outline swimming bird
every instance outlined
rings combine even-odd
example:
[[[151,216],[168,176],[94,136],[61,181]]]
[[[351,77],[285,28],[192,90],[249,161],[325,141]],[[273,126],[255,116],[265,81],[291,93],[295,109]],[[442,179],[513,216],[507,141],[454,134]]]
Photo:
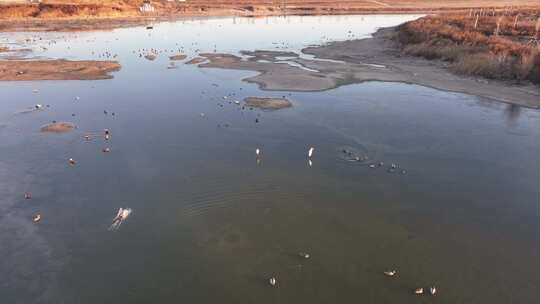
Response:
[[[308,259],[310,258],[310,255],[307,253],[301,252],[300,251],[299,256],[303,258]]]
[[[308,158],[311,158],[313,156],[314,148],[315,147],[310,147],[308,151]]]
[[[276,286],[277,282],[278,281],[274,278],[276,277],[271,277],[269,280],[270,285],[272,286]]]
[[[110,148],[106,147],[108,148],[104,148],[102,151],[102,152],[107,153],[111,151]]]
[[[383,273],[387,276],[391,277],[396,275],[397,273],[397,271],[395,270],[389,270],[391,271],[386,271]]]
[[[42,107],[42,105],[40,104],[36,104],[35,107],[37,109],[41,109]]]
[[[424,289],[422,288],[418,288],[414,290],[414,293],[418,295],[420,295],[424,293]]]
[[[431,295],[435,295],[437,291],[436,288],[437,287],[432,286],[429,290]]]
[[[256,156],[259,157],[260,155],[260,149],[258,148],[256,148],[255,153],[256,151]]]
[[[24,198],[27,199],[31,199],[31,193],[28,193],[28,192],[24,194]]]
[[[118,229],[123,222],[124,221],[128,218],[132,211],[130,208],[119,208],[119,209],[114,219],[113,217],[112,223],[109,229],[109,230],[113,230]]]
[[[41,216],[42,215],[38,214],[34,216],[33,219],[34,222],[39,222],[41,218]]]
[[[131,213],[133,211],[129,208],[125,208],[124,210],[123,208],[122,216],[122,220],[128,219],[127,218]]]
[[[121,220],[123,212],[123,208],[119,208],[119,209],[116,216],[115,217],[112,222],[114,223],[119,220]]]
[[[69,158],[69,160],[68,160],[70,165],[75,165],[76,163],[74,159],[73,158]]]

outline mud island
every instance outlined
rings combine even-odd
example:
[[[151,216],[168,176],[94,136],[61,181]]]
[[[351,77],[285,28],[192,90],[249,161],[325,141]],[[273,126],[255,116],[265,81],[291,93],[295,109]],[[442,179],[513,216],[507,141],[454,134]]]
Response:
[[[90,80],[109,79],[113,77],[110,73],[119,70],[121,67],[119,63],[114,61],[99,61],[87,60],[75,61],[59,59],[57,60],[0,60],[0,81],[44,80]]]
[[[246,106],[258,108],[266,110],[276,110],[285,108],[292,107],[292,103],[288,99],[284,98],[268,97],[248,97],[244,99]]]
[[[41,132],[58,133],[64,133],[72,131],[75,127],[75,125],[71,123],[67,122],[52,122],[41,127]]]

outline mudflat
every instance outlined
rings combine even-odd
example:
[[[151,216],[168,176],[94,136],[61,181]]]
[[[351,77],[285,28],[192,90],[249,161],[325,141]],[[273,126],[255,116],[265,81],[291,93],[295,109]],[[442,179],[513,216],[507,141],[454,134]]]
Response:
[[[186,62],[185,63],[185,64],[192,65],[199,64],[206,61],[206,59],[202,57],[196,57]]]
[[[187,55],[181,54],[177,54],[172,56],[171,56],[168,58],[172,61],[179,61],[183,60],[187,58]]]
[[[71,123],[67,122],[52,122],[41,127],[41,131],[43,132],[58,133],[63,133],[71,131],[75,128],[75,125]]]
[[[38,80],[90,80],[109,79],[113,77],[110,73],[114,71],[118,71],[121,67],[119,63],[115,61],[99,61],[87,60],[75,61],[59,59],[57,60],[0,60],[0,81]]]
[[[447,70],[443,62],[431,61],[403,54],[393,36],[397,28],[386,28],[380,30],[371,38],[330,43],[326,45],[304,48],[301,53],[314,55],[316,59],[306,59],[296,54],[286,53],[291,58],[284,61],[277,57],[285,56],[283,52],[266,51],[262,52],[243,52],[244,55],[252,55],[247,60],[235,55],[207,53],[199,55],[206,58],[210,61],[198,66],[202,68],[218,68],[257,71],[259,75],[245,78],[244,81],[258,84],[263,90],[278,91],[321,91],[335,88],[343,85],[368,81],[400,82],[425,86],[443,90],[465,93],[485,97],[504,102],[534,108],[540,107],[540,87],[530,84],[516,85],[506,81],[488,80],[478,77],[456,75]]]
[[[252,107],[268,110],[275,110],[285,108],[292,107],[292,103],[288,99],[284,98],[268,97],[248,97],[244,99],[246,105]]]

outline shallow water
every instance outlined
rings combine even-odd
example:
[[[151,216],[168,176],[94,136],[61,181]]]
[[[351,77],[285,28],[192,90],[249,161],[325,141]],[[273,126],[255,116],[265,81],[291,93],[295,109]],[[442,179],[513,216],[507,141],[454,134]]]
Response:
[[[156,25],[152,31],[136,28],[94,33],[2,34],[1,38],[14,42],[28,36],[45,38],[32,43],[36,56],[98,59],[105,50],[117,55],[123,67],[112,80],[78,81],[0,82],[0,182],[0,303],[351,303],[535,303],[540,285],[538,270],[540,208],[538,204],[540,172],[540,112],[474,97],[405,84],[369,82],[316,93],[265,92],[240,80],[254,73],[200,68],[177,63],[177,69],[167,69],[169,62],[163,53],[153,62],[138,57],[138,48],[181,49],[188,55],[211,51],[225,52],[282,47],[294,51],[310,44],[367,36],[377,27],[397,24],[415,16],[332,16],[253,19],[236,18],[198,19]],[[244,110],[230,101],[250,96],[284,96],[292,100],[294,107],[277,111]],[[41,134],[39,127],[53,120],[74,122],[79,128],[68,134]],[[107,230],[119,207],[133,208],[133,212],[117,231]],[[437,285],[437,297],[411,295],[414,288]],[[36,103],[51,105],[42,111],[23,112]],[[343,149],[369,159],[354,163]],[[398,270],[397,278],[386,278],[381,272],[394,268]],[[307,149],[316,147],[311,168],[308,164]],[[106,127],[111,130],[112,138],[106,142],[101,135]],[[275,275],[278,287],[272,289],[266,280]],[[401,167],[393,173],[386,172],[392,162]],[[262,149],[262,159],[257,165],[255,148]],[[89,131],[98,135],[86,142],[83,137]],[[43,217],[36,225],[31,220],[37,212]],[[305,261],[297,253],[308,252],[312,257]],[[24,192],[32,192],[32,200],[24,200]],[[69,157],[78,161],[74,167],[68,164]],[[368,167],[383,161],[384,167]],[[110,146],[110,154],[100,151]]]

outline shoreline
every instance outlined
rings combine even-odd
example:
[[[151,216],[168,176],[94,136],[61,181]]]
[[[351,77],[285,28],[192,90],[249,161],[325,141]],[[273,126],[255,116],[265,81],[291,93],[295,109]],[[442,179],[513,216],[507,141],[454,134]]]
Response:
[[[128,1],[121,3],[105,3],[94,0],[82,0],[65,3],[44,0],[42,4],[9,2],[0,4],[0,32],[35,31],[80,31],[103,30],[146,25],[154,22],[173,21],[185,18],[232,17],[251,17],[255,18],[273,16],[313,16],[336,15],[389,14],[433,14],[447,12],[461,12],[473,9],[491,9],[502,10],[508,7],[507,1],[499,0],[478,0],[473,3],[469,1],[457,0],[444,3],[433,3],[422,0],[395,0],[391,2],[379,1],[347,1],[336,3],[330,0],[306,0],[288,1],[287,5],[277,4],[272,4],[259,0],[255,0],[241,3],[231,2],[216,3],[209,0],[200,0],[196,2],[153,2],[154,13],[140,13],[139,8],[140,2],[134,1]],[[511,4],[515,8],[540,8],[540,0],[529,1],[516,1]]]
[[[378,29],[370,38],[331,42],[324,45],[303,48],[300,52],[314,57],[307,59],[297,53],[257,50],[239,52],[248,59],[231,54],[203,53],[184,64],[195,64],[202,68],[216,68],[254,71],[260,74],[242,80],[249,83],[256,83],[262,90],[273,91],[289,91],[310,92],[330,90],[345,85],[372,81],[395,82],[418,85],[440,90],[473,95],[511,104],[532,108],[540,108],[540,87],[526,82],[519,84],[506,80],[489,80],[480,76],[459,75],[450,71],[448,62],[440,60],[429,60],[421,57],[405,54],[396,38],[399,33],[399,26]],[[14,61],[0,60],[0,67],[5,73],[1,80],[29,80],[108,79],[113,77],[110,73],[120,69],[118,62],[102,62],[96,71],[88,69],[98,61],[81,61],[75,62],[63,60],[52,61],[48,60],[30,61],[26,60]],[[113,17],[110,21],[119,26],[135,26],[139,22],[151,22],[148,18],[136,18],[127,23]],[[99,18],[86,20],[85,24],[98,23],[105,27],[112,25]],[[176,17],[151,18],[152,22],[162,22],[177,20]],[[70,18],[75,30],[81,25],[80,20]],[[199,16],[190,18],[227,18],[226,16]],[[64,25],[69,20],[64,20],[56,26]],[[292,57],[282,61],[277,57]],[[55,19],[51,19],[49,25],[55,24]],[[33,24],[37,29],[41,24]],[[82,65],[86,67],[78,72]],[[23,66],[28,70],[22,71]]]
[[[262,90],[273,91],[290,91],[309,92],[330,90],[345,85],[373,81],[396,82],[419,85],[445,91],[468,94],[530,108],[540,108],[540,87],[530,84],[513,85],[510,81],[489,80],[478,77],[457,75],[450,72],[442,61],[436,61],[405,55],[400,50],[396,42],[389,38],[395,31],[396,27],[379,29],[371,38],[334,42],[325,45],[303,48],[301,53],[312,55],[316,59],[305,59],[296,54],[290,62],[301,66],[292,66],[279,60],[278,57],[283,56],[283,52],[267,51],[245,51],[240,54],[251,57],[245,60],[238,56],[229,54],[200,54],[200,56],[207,58],[209,62],[198,65],[202,68],[216,68],[255,71],[260,74],[242,79],[249,83],[256,83]]]

